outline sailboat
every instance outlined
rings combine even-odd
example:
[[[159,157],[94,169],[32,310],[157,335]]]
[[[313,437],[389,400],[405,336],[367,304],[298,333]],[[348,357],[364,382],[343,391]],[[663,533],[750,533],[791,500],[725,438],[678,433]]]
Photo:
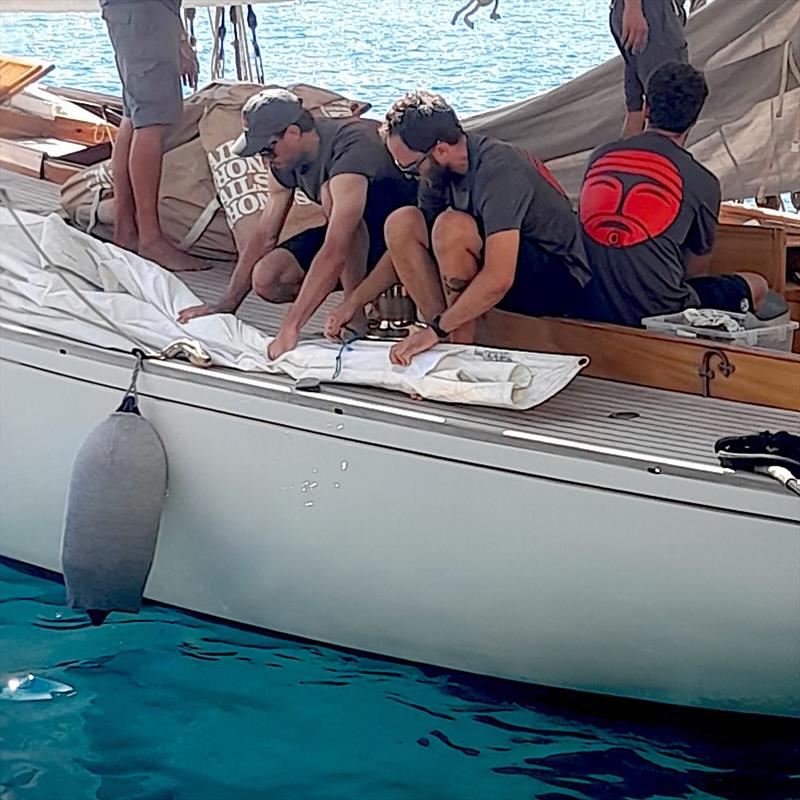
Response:
[[[277,632],[389,657],[548,686],[710,709],[800,717],[800,502],[775,480],[722,465],[713,451],[716,439],[766,430],[799,432],[800,362],[787,327],[786,351],[575,321],[525,319],[495,311],[482,322],[478,346],[464,353],[444,344],[420,381],[381,373],[378,389],[355,365],[386,345],[366,344],[341,351],[319,342],[321,367],[311,357],[299,367],[312,370],[315,381],[302,383],[300,371],[267,372],[257,350],[280,321],[277,308],[247,300],[237,320],[210,317],[188,333],[206,344],[214,367],[167,359],[147,359],[138,378],[139,405],[163,441],[169,464],[169,486],[146,596],[160,602]],[[89,431],[112,410],[132,380],[131,336],[154,352],[177,332],[168,325],[138,326],[133,307],[163,319],[190,295],[215,297],[228,278],[223,268],[179,279],[45,216],[24,216],[23,206],[43,213],[56,207],[56,191],[39,177],[2,173],[14,213],[3,211],[0,343],[0,555],[59,573],[63,518],[72,460]],[[800,168],[791,156],[800,88],[793,66],[798,50],[794,0],[715,0],[689,20],[689,42],[713,86],[731,102],[712,105],[692,144],[719,172],[727,198],[790,191]],[[613,61],[551,93],[468,120],[468,126],[524,145],[530,138],[571,193],[576,191],[578,166],[621,117],[612,89],[621,67]],[[714,269],[733,272],[743,263],[767,276],[772,289],[797,306],[785,256],[799,236],[791,218],[751,212],[757,224],[733,224],[721,236]],[[599,110],[589,128],[565,124],[588,102]],[[102,306],[113,327],[80,303],[79,295]],[[767,108],[771,114],[767,141],[753,127]],[[78,294],[62,286],[65,263]],[[541,387],[557,363],[560,379]],[[335,378],[330,368],[337,357],[344,368]],[[564,361],[535,360],[532,350]],[[472,395],[491,383],[493,394]]]

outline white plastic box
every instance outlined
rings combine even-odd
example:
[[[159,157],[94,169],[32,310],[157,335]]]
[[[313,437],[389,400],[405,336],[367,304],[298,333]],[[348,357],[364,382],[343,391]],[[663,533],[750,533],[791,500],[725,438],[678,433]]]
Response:
[[[745,330],[731,332],[715,329],[690,326],[682,312],[660,315],[642,319],[642,325],[647,329],[655,332],[666,333],[685,338],[700,338],[726,342],[732,344],[784,351],[791,351],[793,333],[800,327],[800,323],[793,321],[778,322],[772,321],[765,323],[753,315],[744,313],[724,312],[744,325]]]

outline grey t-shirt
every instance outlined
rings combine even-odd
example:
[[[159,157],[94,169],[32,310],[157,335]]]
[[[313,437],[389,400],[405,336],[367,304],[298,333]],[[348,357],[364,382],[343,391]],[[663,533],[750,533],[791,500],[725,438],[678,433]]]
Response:
[[[467,173],[462,176],[451,172],[420,181],[418,205],[430,222],[447,207],[467,213],[476,219],[483,238],[504,230],[519,230],[521,239],[551,255],[562,258],[573,276],[581,286],[586,284],[590,276],[577,217],[563,191],[553,176],[539,160],[510,144],[485,136],[467,135],[469,165]]]
[[[581,192],[579,214],[594,279],[587,289],[584,315],[593,319],[637,326],[644,317],[680,311],[699,302],[696,293],[686,281],[685,258],[688,252],[705,256],[713,247],[721,197],[719,181],[686,150],[664,136],[652,131],[606,145],[596,149],[590,158]]]
[[[100,0],[100,6],[115,6],[136,4],[140,2],[140,0]],[[182,0],[154,0],[160,2],[176,14],[180,13],[182,2]]]
[[[330,119],[323,118],[314,121],[319,138],[319,149],[316,159],[310,164],[299,165],[291,169],[273,169],[274,177],[287,188],[300,188],[313,202],[320,203],[322,185],[338,174],[357,174],[366,176],[371,184],[378,182],[389,192],[394,183],[398,189],[407,191],[407,181],[395,166],[378,133],[379,124],[375,121],[358,118]]]

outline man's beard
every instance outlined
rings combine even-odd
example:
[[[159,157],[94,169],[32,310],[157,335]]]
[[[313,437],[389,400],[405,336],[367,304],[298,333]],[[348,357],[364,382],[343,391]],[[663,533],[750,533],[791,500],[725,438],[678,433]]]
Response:
[[[431,157],[427,160],[429,165],[425,178],[432,183],[440,183],[452,181],[456,174],[449,168],[436,162]]]

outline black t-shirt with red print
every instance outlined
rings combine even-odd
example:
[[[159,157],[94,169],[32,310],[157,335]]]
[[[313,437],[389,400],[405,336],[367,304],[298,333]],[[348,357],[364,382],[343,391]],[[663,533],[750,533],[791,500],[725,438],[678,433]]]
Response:
[[[593,278],[585,293],[583,315],[592,319],[638,326],[643,317],[675,312],[699,304],[698,296],[686,280],[685,259],[689,253],[704,255],[712,250],[721,198],[719,182],[713,174],[695,160],[689,152],[665,136],[655,132],[646,132],[641,135],[599,147],[590,158],[580,195],[579,216]]]

